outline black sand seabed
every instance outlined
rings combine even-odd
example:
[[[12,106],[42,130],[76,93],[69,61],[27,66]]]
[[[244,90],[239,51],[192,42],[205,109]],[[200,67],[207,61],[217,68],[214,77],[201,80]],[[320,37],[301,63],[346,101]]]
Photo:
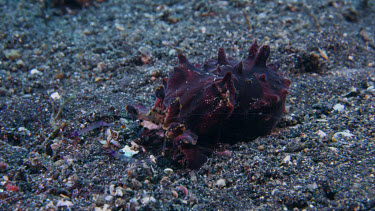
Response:
[[[4,1],[0,2],[1,15],[0,42],[1,53],[0,70],[0,139],[0,202],[1,210],[130,210],[134,209],[183,210],[375,210],[375,131],[374,127],[375,99],[375,25],[375,4],[370,1],[274,1],[164,1],[127,1],[111,0],[80,9],[48,8],[36,1]],[[218,47],[223,47],[229,56],[239,59],[244,57],[254,38],[261,44],[269,44],[272,50],[270,61],[280,63],[280,69],[292,82],[287,102],[287,110],[272,134],[250,142],[223,147],[231,153],[217,153],[198,171],[188,171],[168,162],[132,164],[104,154],[101,140],[105,140],[105,127],[83,134],[78,138],[69,138],[68,134],[101,121],[119,125],[125,124],[127,129],[111,128],[112,132],[119,132],[118,142],[123,146],[136,136],[136,125],[125,112],[125,104],[138,102],[151,106],[154,100],[153,91],[177,64],[177,53],[184,53],[191,62],[201,63],[206,59],[216,56]],[[151,155],[147,152],[136,155],[139,160],[146,159]]]

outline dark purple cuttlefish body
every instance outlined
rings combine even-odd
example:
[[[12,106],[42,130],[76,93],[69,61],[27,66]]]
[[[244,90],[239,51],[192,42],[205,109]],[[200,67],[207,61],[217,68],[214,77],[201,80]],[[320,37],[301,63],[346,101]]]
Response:
[[[197,169],[207,160],[207,156],[215,144],[219,142],[230,143],[252,140],[259,136],[268,134],[279,119],[285,108],[285,102],[291,82],[283,77],[282,73],[277,72],[278,67],[273,64],[265,64],[270,54],[270,47],[266,45],[259,48],[255,40],[249,51],[247,58],[239,61],[225,55],[224,49],[220,47],[217,59],[209,59],[203,65],[190,63],[182,54],[178,54],[180,64],[171,72],[168,78],[163,79],[163,85],[157,88],[155,92],[157,98],[154,107],[150,110],[140,104],[127,106],[127,111],[134,117],[141,120],[143,126],[149,129],[142,133],[140,139],[145,143],[156,143],[161,140],[166,140],[173,152],[172,158],[187,162],[187,168]]]

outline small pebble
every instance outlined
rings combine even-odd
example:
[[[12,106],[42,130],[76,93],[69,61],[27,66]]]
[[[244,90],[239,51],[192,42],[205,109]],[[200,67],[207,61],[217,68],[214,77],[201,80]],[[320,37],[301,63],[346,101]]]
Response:
[[[31,134],[31,132],[27,129],[24,127],[19,127],[18,129],[18,133],[19,132],[26,135],[30,136]]]
[[[65,162],[64,160],[59,160],[55,162],[54,165],[56,167],[62,166]]]
[[[96,77],[94,81],[97,82],[99,82],[103,79],[100,77]]]
[[[322,130],[318,130],[317,134],[320,138],[324,138],[327,134],[323,131]]]
[[[126,190],[125,191],[128,193],[133,193],[133,189],[132,189],[128,187],[124,189]]]
[[[65,201],[62,199],[58,201],[56,205],[56,207],[68,207],[68,208],[73,205],[73,203],[69,201]]]
[[[336,111],[343,112],[345,110],[345,106],[341,104],[338,104],[334,105],[333,109]]]
[[[120,31],[124,31],[125,29],[123,25],[116,23],[115,25],[116,29]]]
[[[108,201],[112,201],[114,197],[110,195],[109,195],[105,197],[105,200]]]
[[[332,137],[333,142],[334,141],[336,141],[341,137],[350,137],[354,136],[353,134],[346,130],[344,131],[335,133]]]
[[[20,52],[19,51],[14,49],[9,49],[11,50],[4,50],[5,57],[10,60],[15,60],[20,58],[21,56]]]
[[[219,186],[217,187],[222,188],[226,186],[226,180],[224,179],[220,179],[216,182],[216,186]]]
[[[93,32],[88,29],[85,29],[81,32],[85,35],[89,35],[93,33]]]
[[[200,28],[201,33],[204,33],[202,34],[206,33],[207,30],[206,27],[204,27],[204,26]]]
[[[340,152],[339,151],[336,147],[329,147],[327,148],[336,153]]]
[[[326,51],[319,48],[318,51],[319,49],[320,54],[323,59],[328,60],[329,59],[327,55]]]
[[[150,203],[155,203],[156,201],[156,199],[154,197],[150,196],[144,196],[141,200],[142,204],[146,205]]]
[[[172,50],[169,50],[168,54],[169,56],[173,56],[176,55],[177,51],[174,49],[170,49]]]
[[[65,54],[63,52],[59,52],[54,56],[57,58],[61,59],[65,57]]]
[[[313,191],[317,189],[318,187],[318,186],[315,182],[312,184],[307,185],[307,188],[311,191]]]
[[[42,72],[41,72],[35,68],[31,70],[30,69],[30,74],[33,75],[42,75]]]
[[[359,33],[359,34],[365,42],[369,42],[373,40],[372,39],[368,32],[367,32],[363,30],[362,29]]]
[[[25,62],[24,64],[23,60],[17,60],[16,64],[17,64],[18,67],[22,67],[25,66]]]
[[[50,96],[53,100],[57,100],[61,99],[61,97],[58,92],[55,92],[50,95]]]
[[[283,159],[282,163],[287,164],[291,164],[291,157],[292,156],[288,155]]]
[[[33,48],[33,53],[36,55],[40,55],[44,52],[40,49],[38,48],[34,49]]]
[[[55,73],[55,74],[53,78],[54,79],[60,79],[60,80],[64,78],[65,77],[64,73],[60,72],[59,72]]]

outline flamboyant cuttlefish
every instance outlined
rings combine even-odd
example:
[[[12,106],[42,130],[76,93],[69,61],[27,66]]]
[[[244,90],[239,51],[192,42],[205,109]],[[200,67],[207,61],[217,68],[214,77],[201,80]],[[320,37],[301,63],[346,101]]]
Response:
[[[207,155],[215,144],[219,142],[228,143],[235,143],[241,141],[249,141],[259,136],[268,134],[279,119],[285,108],[285,102],[291,82],[283,77],[281,73],[277,72],[278,66],[274,64],[265,64],[270,54],[270,48],[267,44],[259,48],[255,39],[246,58],[239,61],[226,56],[223,48],[219,48],[217,59],[209,59],[203,65],[190,63],[184,55],[178,54],[179,65],[170,73],[169,77],[163,79],[163,85],[158,87],[155,92],[156,100],[154,107],[150,110],[140,104],[127,106],[128,113],[139,120],[144,128],[139,140],[145,145],[159,146],[163,151],[167,145],[173,159],[183,162],[187,161],[187,168],[198,169],[207,159]]]

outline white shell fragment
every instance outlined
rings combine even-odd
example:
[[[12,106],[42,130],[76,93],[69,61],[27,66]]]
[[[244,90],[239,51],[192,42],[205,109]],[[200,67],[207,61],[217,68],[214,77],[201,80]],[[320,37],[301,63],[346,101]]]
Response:
[[[164,173],[168,175],[172,173],[173,173],[173,169],[169,168],[165,168],[167,169],[164,169]]]
[[[69,201],[59,200],[56,205],[56,207],[68,207],[68,208],[73,205],[73,203]]]
[[[323,138],[327,136],[327,135],[324,131],[320,130],[319,131],[318,129],[317,134],[320,138]]]
[[[333,108],[335,111],[342,112],[345,110],[345,106],[341,104],[337,104],[336,105],[335,104]]]
[[[132,157],[133,155],[138,153],[139,151],[132,150],[128,145],[124,145],[126,146],[124,148],[120,150],[123,155],[124,153],[124,156],[128,157]]]
[[[55,92],[50,95],[50,96],[53,100],[57,100],[61,99],[61,97],[58,92]]]
[[[17,130],[17,131],[22,133],[28,136],[32,135],[31,134],[31,132],[27,129],[24,127],[19,127]]]
[[[339,139],[341,137],[353,137],[354,135],[348,131],[341,131],[343,132],[339,132],[335,133],[332,137],[332,140],[335,141]]]
[[[31,70],[30,69],[30,74],[33,75],[42,75],[43,73],[35,68]]]
[[[226,180],[224,179],[219,179],[218,181],[217,179],[216,186],[219,186],[217,187],[222,188],[226,186]]]
[[[287,156],[283,159],[282,163],[290,165],[291,164],[292,164],[291,160],[291,156],[289,155],[285,155]]]

